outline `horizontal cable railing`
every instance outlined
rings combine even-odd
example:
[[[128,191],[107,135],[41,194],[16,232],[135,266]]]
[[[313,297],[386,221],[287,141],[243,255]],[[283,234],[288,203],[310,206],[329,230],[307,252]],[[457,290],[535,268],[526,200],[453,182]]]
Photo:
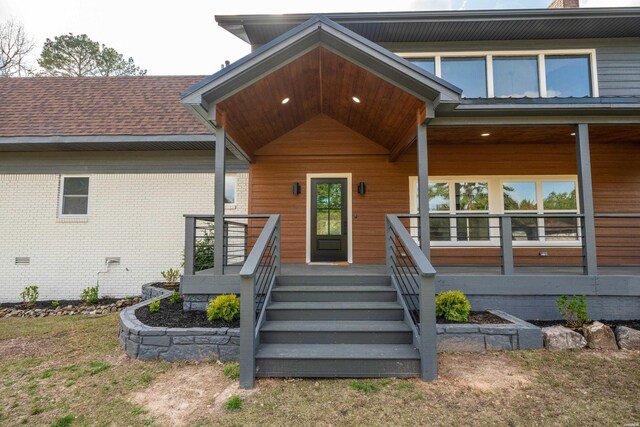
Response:
[[[630,214],[595,214],[595,220],[596,242],[598,265],[602,267],[640,267],[640,214]]]
[[[240,375],[240,383],[243,388],[253,388],[255,381],[255,353],[259,340],[259,329],[265,318],[265,310],[269,300],[271,290],[280,271],[280,215],[271,215],[268,219],[250,252],[240,272],[241,306],[241,314],[240,337],[241,342]]]
[[[207,271],[213,272],[215,253],[215,215],[185,215],[185,254],[184,271],[186,275]],[[269,216],[265,215],[225,215],[224,219],[223,246],[223,267],[240,267],[244,264],[251,249],[261,232]]]
[[[414,343],[421,353],[421,361],[422,379],[431,380],[437,378],[435,306],[435,279],[436,271],[400,219],[397,215],[386,215],[385,237],[386,243],[386,269],[398,293],[400,301],[403,307],[414,334]]]

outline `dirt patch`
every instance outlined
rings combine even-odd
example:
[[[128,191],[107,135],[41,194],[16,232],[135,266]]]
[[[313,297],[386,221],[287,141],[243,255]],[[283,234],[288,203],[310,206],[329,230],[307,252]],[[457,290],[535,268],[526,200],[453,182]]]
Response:
[[[241,390],[237,381],[232,381],[224,376],[222,372],[222,366],[208,363],[193,364],[174,369],[158,377],[149,388],[134,394],[130,400],[148,410],[152,416],[168,420],[168,425],[179,426],[187,425],[195,418],[212,416],[223,411],[223,403],[235,394],[248,395],[249,391]]]
[[[635,320],[600,320],[600,322],[613,328],[620,326],[624,326],[635,329],[640,330],[640,318]],[[562,320],[529,320],[528,322],[533,324],[539,327],[548,327],[558,325],[566,326],[566,323]]]
[[[487,353],[475,355],[471,357],[467,354],[448,353],[439,355],[439,375],[440,381],[452,383],[459,386],[485,391],[515,390],[520,389],[531,384],[531,375],[500,353]]]
[[[0,341],[0,359],[15,359],[25,357],[35,357],[45,355],[51,352],[50,339],[48,338],[20,337],[16,338]]]
[[[239,321],[231,323],[219,320],[209,321],[204,312],[190,311],[184,311],[182,302],[171,304],[168,298],[160,300],[160,311],[151,313],[148,305],[140,307],[135,312],[136,318],[145,325],[156,327],[187,328],[197,327],[210,328],[223,328],[221,327],[235,328],[239,328]]]

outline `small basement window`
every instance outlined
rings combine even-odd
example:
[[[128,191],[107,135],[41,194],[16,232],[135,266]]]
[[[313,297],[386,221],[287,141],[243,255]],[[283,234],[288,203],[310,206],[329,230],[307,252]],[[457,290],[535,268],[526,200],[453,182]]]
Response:
[[[60,216],[86,216],[88,212],[89,184],[89,177],[62,177],[61,184]]]

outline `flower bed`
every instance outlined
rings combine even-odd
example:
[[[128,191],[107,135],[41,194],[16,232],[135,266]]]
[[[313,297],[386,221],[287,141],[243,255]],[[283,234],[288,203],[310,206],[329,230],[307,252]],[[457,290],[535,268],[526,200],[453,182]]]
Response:
[[[97,315],[110,313],[119,311],[127,307],[140,302],[141,298],[136,296],[122,299],[106,298],[102,298],[95,304],[87,304],[80,300],[40,301],[28,306],[18,303],[5,303],[0,305],[0,318],[19,317],[26,317],[35,318],[51,316],[61,316],[81,314],[90,315]]]

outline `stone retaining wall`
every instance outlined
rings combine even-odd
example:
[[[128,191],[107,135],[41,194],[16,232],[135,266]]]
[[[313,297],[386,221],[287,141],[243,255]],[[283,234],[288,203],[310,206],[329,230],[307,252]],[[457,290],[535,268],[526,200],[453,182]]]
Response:
[[[158,298],[171,293],[172,292],[168,290],[163,288],[153,286],[159,283],[157,282],[153,282],[142,285],[142,300],[144,301],[155,298]],[[177,285],[175,289],[178,289]]]
[[[534,349],[543,347],[543,338],[541,329],[536,326],[498,310],[489,310],[487,311],[512,323],[501,324],[437,324],[437,338],[438,352],[476,352],[502,350]]]
[[[135,315],[136,309],[151,303],[152,298],[130,307],[120,313],[120,345],[130,357],[141,360],[160,359],[169,361],[184,360],[204,361],[209,360],[234,361],[239,359],[240,349],[240,330],[236,328],[176,328],[150,327],[140,322]],[[163,299],[170,297],[170,291],[159,288],[154,288],[163,294],[157,298]]]

